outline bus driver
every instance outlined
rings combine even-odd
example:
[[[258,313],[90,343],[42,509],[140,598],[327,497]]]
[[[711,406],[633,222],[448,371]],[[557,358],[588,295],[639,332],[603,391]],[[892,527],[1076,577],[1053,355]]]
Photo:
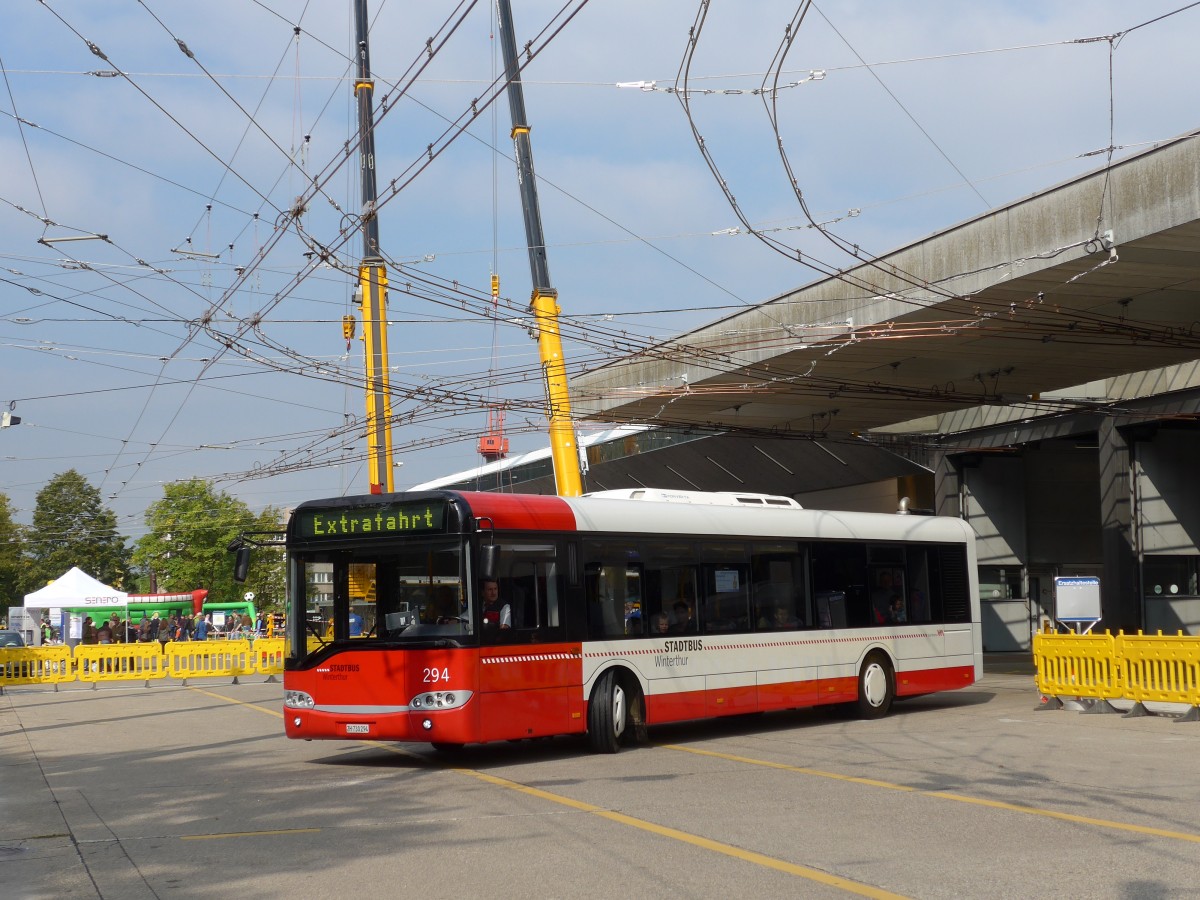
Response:
[[[507,603],[501,604],[499,598],[499,582],[494,578],[482,578],[480,582],[480,591],[483,602],[483,624],[485,628],[496,628],[507,629],[511,628],[511,606]]]

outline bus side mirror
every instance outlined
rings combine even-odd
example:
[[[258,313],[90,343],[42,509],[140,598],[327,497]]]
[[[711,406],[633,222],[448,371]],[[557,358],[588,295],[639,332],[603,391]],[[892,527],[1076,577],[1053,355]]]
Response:
[[[496,545],[492,544],[488,544],[481,548],[480,560],[481,570],[480,577],[484,579],[495,579],[497,566],[498,549]]]
[[[234,580],[239,583],[245,582],[248,576],[248,571],[250,560],[251,548],[244,545],[236,549],[235,561],[233,575]]]

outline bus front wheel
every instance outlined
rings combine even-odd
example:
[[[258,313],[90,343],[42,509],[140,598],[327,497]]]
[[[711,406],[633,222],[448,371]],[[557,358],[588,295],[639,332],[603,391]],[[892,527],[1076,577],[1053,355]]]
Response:
[[[610,669],[601,675],[592,693],[588,706],[588,740],[593,751],[600,753],[614,753],[618,751],[628,723],[629,716],[628,695],[618,679],[616,670]]]
[[[894,699],[894,675],[888,659],[881,653],[876,652],[869,655],[863,664],[859,677],[857,708],[858,713],[862,718],[871,719],[880,718],[887,714]]]

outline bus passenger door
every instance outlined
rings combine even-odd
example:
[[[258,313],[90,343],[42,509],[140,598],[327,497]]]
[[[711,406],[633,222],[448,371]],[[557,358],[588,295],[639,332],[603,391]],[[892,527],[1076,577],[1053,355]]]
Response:
[[[580,695],[582,682],[582,660],[578,645],[566,644],[563,622],[563,586],[557,548],[554,543],[510,541],[498,544],[496,563],[501,605],[509,605],[511,627],[482,626],[479,670],[481,739],[486,741],[541,736],[583,730],[585,722],[571,718],[571,699]]]

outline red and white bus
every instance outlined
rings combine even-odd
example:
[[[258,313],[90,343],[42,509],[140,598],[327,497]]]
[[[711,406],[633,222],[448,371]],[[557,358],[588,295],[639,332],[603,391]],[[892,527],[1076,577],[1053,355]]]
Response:
[[[982,654],[974,537],[967,523],[955,518],[809,510],[782,496],[632,490],[587,495],[579,498],[442,491],[352,497],[303,503],[288,524],[289,605],[285,687],[286,734],[291,738],[423,741],[448,749],[471,743],[586,732],[593,750],[608,752],[644,737],[648,724],[829,704],[850,704],[866,717],[884,716],[895,698],[969,686],[981,676]],[[314,613],[311,584],[332,578],[331,626]],[[498,581],[499,602],[484,610],[484,579]]]

